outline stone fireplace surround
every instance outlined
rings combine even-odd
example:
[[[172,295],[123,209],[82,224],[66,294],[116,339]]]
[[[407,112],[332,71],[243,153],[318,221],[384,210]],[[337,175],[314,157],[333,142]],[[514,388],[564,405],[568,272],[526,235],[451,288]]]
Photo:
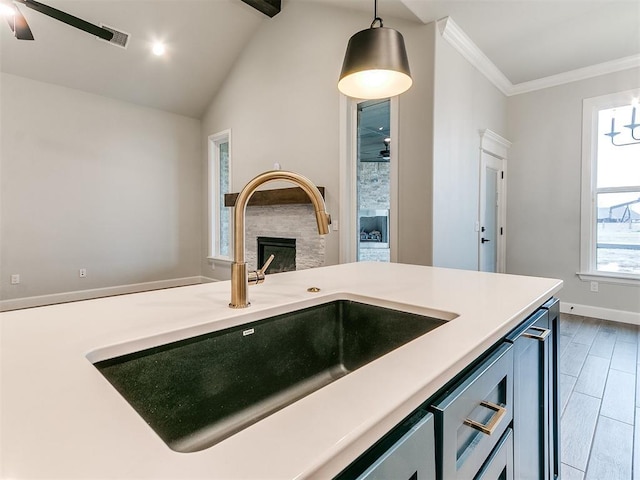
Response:
[[[245,259],[250,270],[262,267],[257,265],[257,237],[296,238],[296,271],[324,265],[325,253],[325,237],[318,234],[313,205],[304,205],[248,206],[246,212]]]
[[[262,267],[257,264],[257,237],[271,237],[296,239],[296,270],[300,270],[323,266],[325,261],[325,237],[318,234],[314,209],[303,192],[297,199],[293,199],[287,194],[299,189],[284,189],[264,190],[255,193],[246,209],[245,222],[245,260],[250,271]],[[225,206],[233,206],[235,202],[235,194],[225,195]],[[324,189],[319,187],[320,191],[324,194]]]

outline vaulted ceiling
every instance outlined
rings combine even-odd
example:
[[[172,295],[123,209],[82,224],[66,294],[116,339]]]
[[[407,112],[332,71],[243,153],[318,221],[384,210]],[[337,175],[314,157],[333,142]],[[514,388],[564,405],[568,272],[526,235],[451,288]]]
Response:
[[[122,50],[35,12],[22,8],[36,39],[32,42],[15,40],[7,26],[0,25],[0,69],[5,72],[86,91],[197,118],[201,116],[239,55],[259,26],[270,18],[239,0],[44,0],[47,4],[97,24],[103,23],[132,35],[126,56]],[[438,0],[379,0],[379,10],[389,26],[393,17],[426,24],[449,15],[514,85],[622,58],[640,58],[640,2],[636,0]],[[293,2],[319,3],[338,10],[356,10],[371,14],[373,0],[282,0],[283,12]],[[149,50],[150,43],[157,40],[165,41],[169,49],[164,57],[154,57]]]
[[[47,4],[96,24],[104,24],[131,35],[126,51],[36,12],[21,8],[35,37],[35,41],[20,41],[15,39],[7,25],[0,25],[0,63],[1,71],[197,118],[201,116],[238,56],[262,21],[269,18],[238,0],[43,0]],[[150,50],[150,45],[156,41],[162,41],[168,46],[164,57],[155,57]]]

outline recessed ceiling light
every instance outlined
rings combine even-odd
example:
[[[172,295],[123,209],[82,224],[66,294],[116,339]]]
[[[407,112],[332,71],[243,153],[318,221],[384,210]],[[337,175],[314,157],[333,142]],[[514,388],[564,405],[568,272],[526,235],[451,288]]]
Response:
[[[154,55],[159,56],[161,56],[165,54],[166,50],[166,48],[164,44],[160,42],[155,42],[152,47],[152,51]]]

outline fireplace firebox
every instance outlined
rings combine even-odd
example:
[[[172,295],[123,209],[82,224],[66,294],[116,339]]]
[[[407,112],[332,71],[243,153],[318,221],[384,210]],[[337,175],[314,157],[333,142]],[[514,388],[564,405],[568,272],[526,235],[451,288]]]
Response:
[[[388,223],[389,214],[389,210],[360,210],[359,215],[359,240],[362,247],[367,248],[389,248],[389,221]]]
[[[258,268],[262,267],[270,255],[274,254],[274,259],[265,273],[270,274],[296,270],[296,238],[290,238],[264,237],[259,236],[257,239],[257,246]]]

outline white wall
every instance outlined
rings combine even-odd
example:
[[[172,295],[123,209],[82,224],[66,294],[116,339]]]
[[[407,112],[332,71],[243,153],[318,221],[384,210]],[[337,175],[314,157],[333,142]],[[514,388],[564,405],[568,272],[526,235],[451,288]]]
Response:
[[[640,313],[640,287],[600,283],[598,293],[591,293],[589,282],[582,282],[575,273],[579,271],[582,99],[640,87],[640,69],[633,69],[508,98],[508,138],[514,142],[509,155],[509,180],[507,222],[509,229],[507,248],[507,270],[511,273],[560,278],[565,281],[560,296],[562,302],[620,311]]]
[[[200,275],[201,233],[201,128],[197,120],[2,73],[0,84],[1,149],[0,300],[179,278]],[[21,284],[10,285],[10,274],[21,274]],[[77,270],[82,267],[88,270],[88,278],[80,279]]]
[[[433,237],[433,135],[434,117],[433,113],[434,93],[435,22],[427,25],[408,25],[401,30],[405,38],[412,76],[414,82],[411,89],[399,96],[399,142],[398,218],[399,216],[397,262],[423,265],[432,265]]]
[[[339,221],[339,155],[340,95],[337,89],[337,82],[348,39],[356,32],[370,26],[370,14],[292,1],[278,16],[264,22],[242,54],[203,118],[203,134],[205,149],[207,136],[228,129],[232,129],[232,188],[237,191],[256,174],[273,168],[274,162],[279,162],[283,169],[292,170],[307,176],[316,184],[326,187],[327,210]],[[405,37],[414,80],[413,88],[400,98],[401,167],[405,180],[416,185],[401,186],[401,224],[406,211],[402,206],[413,207],[412,215],[419,218],[411,225],[405,221],[407,229],[419,226],[417,235],[404,235],[411,246],[398,249],[403,252],[400,261],[425,264],[425,244],[430,243],[424,202],[429,200],[424,185],[429,183],[427,166],[430,161],[430,102],[432,79],[432,40],[428,32],[434,27],[392,19],[385,19],[385,25],[400,30]],[[339,260],[339,235],[333,231],[326,239],[326,264],[336,264]],[[225,279],[226,271],[212,271],[205,260],[202,275]],[[421,171],[419,176],[412,172],[412,165]],[[202,224],[207,224],[206,205]],[[206,182],[206,164],[202,180]],[[203,245],[208,240],[203,231]],[[417,205],[415,194],[421,197]]]
[[[478,234],[475,230],[475,224],[478,220],[479,208],[480,132],[487,128],[506,137],[507,113],[507,98],[437,32],[436,39],[434,105],[434,147],[433,180],[434,184],[433,213],[433,265],[439,266],[474,270],[478,270]]]

